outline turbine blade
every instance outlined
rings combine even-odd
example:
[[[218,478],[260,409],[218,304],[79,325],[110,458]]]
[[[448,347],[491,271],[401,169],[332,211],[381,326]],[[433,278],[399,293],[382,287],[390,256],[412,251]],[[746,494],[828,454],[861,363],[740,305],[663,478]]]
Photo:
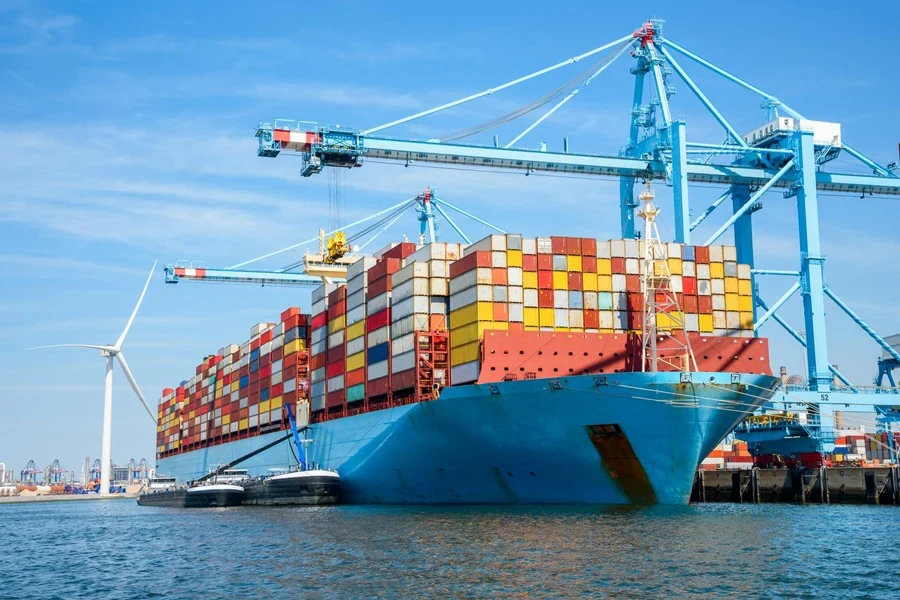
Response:
[[[47,345],[29,348],[26,350],[31,350],[51,348],[60,348],[64,347],[69,348],[86,348],[95,349],[103,351],[110,351],[115,349],[109,346],[94,345],[82,344],[56,344],[54,345]]]
[[[156,425],[157,418],[148,405],[137,383],[132,374],[122,353],[115,354],[125,375],[135,393],[154,423]]]
[[[122,333],[118,339],[115,345],[117,349],[121,347],[130,328],[143,301],[145,295],[150,283],[152,276],[157,264],[155,260],[151,269],[141,294],[135,307]]]

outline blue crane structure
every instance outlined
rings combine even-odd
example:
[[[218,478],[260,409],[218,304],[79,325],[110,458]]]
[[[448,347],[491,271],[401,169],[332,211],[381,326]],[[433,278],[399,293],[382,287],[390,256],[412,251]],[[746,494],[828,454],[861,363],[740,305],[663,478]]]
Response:
[[[302,155],[301,176],[310,177],[328,167],[358,168],[370,160],[540,173],[619,177],[620,183],[619,206],[622,238],[635,238],[636,180],[660,180],[672,188],[674,211],[674,242],[712,244],[733,226],[738,261],[750,265],[753,279],[755,331],[770,320],[779,324],[806,349],[808,376],[803,390],[785,388],[780,401],[815,407],[811,412],[823,417],[840,404],[874,407],[878,402],[854,385],[828,360],[825,310],[827,297],[856,323],[896,362],[900,355],[826,285],[819,227],[818,194],[824,192],[877,196],[900,196],[900,182],[895,163],[885,167],[840,140],[840,125],[809,120],[781,100],[663,36],[663,20],[650,20],[632,33],[584,53],[478,93],[368,129],[320,126],[308,121],[277,120],[257,125],[258,157],[275,157],[288,150]],[[538,149],[512,147],[580,92],[616,60],[627,53],[633,58],[634,89],[627,144],[616,154],[570,153],[566,139],[561,152],[549,151],[543,141]],[[418,140],[385,136],[387,129],[477,100],[609,50],[609,54],[577,79],[541,99],[537,106],[551,107],[504,146],[495,135],[491,145],[460,143],[460,139],[492,129],[533,111],[536,105],[441,139]],[[799,264],[791,270],[756,269],[753,245],[753,213],[761,208],[760,197],[778,188],[786,198],[796,198],[799,238]],[[741,135],[678,62],[683,58],[760,97],[769,122],[749,134]],[[723,143],[694,142],[688,139],[686,122],[672,117],[670,106],[676,75],[724,131]],[[690,183],[726,185],[728,190],[692,221],[689,198]],[[730,197],[732,213],[707,240],[692,240],[693,231]],[[776,311],[798,291],[803,299],[803,334],[795,330]],[[794,281],[777,301],[768,304],[759,293],[759,279],[764,276],[783,277]],[[824,167],[841,154],[860,162],[866,174],[829,171]],[[823,425],[819,434],[826,446],[831,442]]]
[[[420,243],[434,242],[440,237],[437,216],[441,216],[466,243],[471,243],[470,239],[450,215],[450,210],[500,233],[507,233],[504,230],[482,219],[476,215],[436,195],[433,189],[429,187],[420,194],[369,215],[343,227],[343,231],[365,226],[353,239],[375,233],[355,250],[363,250],[413,208],[418,213]],[[298,262],[277,270],[271,271],[245,268],[250,264],[318,242],[321,236],[300,242],[226,268],[209,268],[176,262],[164,266],[165,282],[173,284],[183,280],[189,280],[216,283],[240,283],[264,286],[319,286],[324,281],[321,276],[295,271],[303,266],[303,262]],[[322,236],[334,235],[338,230],[322,233]],[[339,278],[332,278],[331,281],[344,281]]]

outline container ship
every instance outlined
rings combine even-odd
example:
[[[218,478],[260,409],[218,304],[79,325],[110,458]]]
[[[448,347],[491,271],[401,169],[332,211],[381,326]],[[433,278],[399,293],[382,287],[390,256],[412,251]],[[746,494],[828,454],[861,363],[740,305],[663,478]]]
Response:
[[[530,238],[510,234],[490,236],[466,247],[450,243],[394,243],[370,256],[360,256],[347,267],[346,284],[323,284],[312,292],[310,312],[288,308],[277,323],[257,323],[245,344],[227,346],[202,361],[192,378],[164,391],[159,403],[157,471],[187,482],[285,435],[290,409],[304,429],[310,463],[339,471],[349,503],[531,503],[684,504],[689,501],[695,469],[737,423],[770,398],[779,383],[770,370],[767,339],[754,337],[750,266],[738,263],[735,247],[662,244],[663,252],[648,262],[644,241],[557,237]],[[282,443],[240,465],[258,476],[294,463],[290,445]],[[663,272],[669,287],[661,292],[646,283]],[[665,295],[658,313],[646,308]]]

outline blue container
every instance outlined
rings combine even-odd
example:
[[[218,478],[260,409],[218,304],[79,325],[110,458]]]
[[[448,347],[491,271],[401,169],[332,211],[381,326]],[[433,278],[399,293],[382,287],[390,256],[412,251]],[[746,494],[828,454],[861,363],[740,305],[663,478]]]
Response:
[[[580,291],[570,291],[569,296],[568,307],[571,309],[583,309],[584,305],[583,298],[583,293]]]
[[[372,364],[383,361],[388,359],[390,350],[389,349],[389,343],[385,342],[368,349],[367,354],[367,358],[368,364]]]
[[[598,292],[598,310],[612,310],[613,303],[612,300],[612,292]]]
[[[270,388],[267,387],[260,390],[260,400],[268,400],[270,397]]]
[[[695,246],[682,246],[682,256],[683,260],[691,261],[695,261]]]
[[[250,372],[255,372],[258,370],[259,366],[259,362],[260,361],[256,360],[255,361],[251,361],[250,366]]]
[[[248,387],[249,383],[249,376],[245,375],[245,376],[240,377],[239,388],[244,388]]]
[[[250,351],[250,357],[251,361],[256,360],[258,360],[259,356],[259,349],[255,349]]]

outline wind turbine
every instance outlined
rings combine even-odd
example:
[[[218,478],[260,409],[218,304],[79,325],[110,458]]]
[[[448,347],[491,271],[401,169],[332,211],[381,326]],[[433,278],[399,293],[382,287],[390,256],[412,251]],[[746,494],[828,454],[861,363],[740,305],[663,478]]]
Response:
[[[100,494],[108,494],[110,489],[111,439],[112,383],[112,379],[114,359],[118,361],[122,370],[138,398],[152,420],[156,425],[157,418],[155,413],[151,410],[130,370],[122,351],[122,345],[143,301],[157,263],[154,262],[142,292],[134,309],[123,331],[115,343],[110,345],[74,344],[61,344],[35,347],[29,350],[48,348],[68,347],[77,348],[87,348],[99,350],[102,357],[106,358],[106,364],[104,406],[101,455],[101,471]]]

